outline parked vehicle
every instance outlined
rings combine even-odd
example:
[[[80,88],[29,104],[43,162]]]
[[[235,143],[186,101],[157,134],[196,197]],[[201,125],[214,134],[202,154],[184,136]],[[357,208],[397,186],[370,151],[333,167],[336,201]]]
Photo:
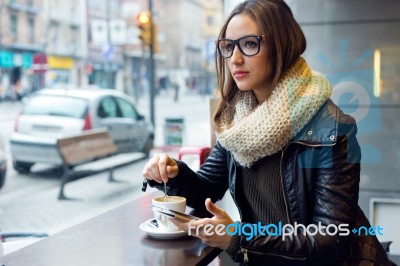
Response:
[[[54,148],[58,137],[78,134],[86,130],[103,128],[107,128],[114,142],[118,148],[118,152],[142,152],[148,156],[154,142],[154,129],[137,110],[133,102],[128,95],[118,91],[109,89],[89,89],[77,88],[75,89],[43,89],[32,95],[26,100],[22,111],[15,120],[15,131],[10,138],[10,149],[14,168],[20,172],[28,172],[34,163],[46,163],[61,164],[61,157]]]
[[[6,175],[7,169],[7,163],[5,149],[4,142],[1,135],[0,136],[0,188],[2,188],[5,182]]]

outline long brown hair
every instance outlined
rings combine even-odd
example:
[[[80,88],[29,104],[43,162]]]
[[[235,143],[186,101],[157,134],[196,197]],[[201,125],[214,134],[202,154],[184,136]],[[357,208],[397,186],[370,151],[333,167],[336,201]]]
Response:
[[[268,58],[270,58],[272,65],[272,88],[274,88],[286,70],[291,67],[306,49],[306,40],[304,34],[299,25],[294,18],[290,9],[283,0],[247,0],[237,5],[230,14],[222,28],[219,35],[219,39],[224,38],[228,24],[233,17],[240,14],[248,15],[258,26],[265,37],[269,52]],[[221,120],[223,115],[231,122],[235,111],[235,106],[240,92],[230,73],[224,58],[222,58],[216,51],[216,64],[218,88],[220,99],[213,116],[213,125],[216,132],[221,131]]]

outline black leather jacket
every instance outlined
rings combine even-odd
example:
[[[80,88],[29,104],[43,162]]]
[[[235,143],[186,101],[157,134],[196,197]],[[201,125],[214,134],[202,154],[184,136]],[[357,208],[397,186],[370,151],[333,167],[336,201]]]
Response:
[[[361,153],[356,137],[357,128],[353,118],[343,113],[332,101],[328,100],[303,130],[287,144],[282,151],[281,163],[281,178],[284,194],[287,219],[292,224],[296,223],[305,225],[321,223],[326,226],[330,224],[348,224],[350,236],[329,235],[324,231],[315,235],[304,235],[300,232],[295,236],[287,238],[283,241],[281,236],[258,236],[248,241],[243,236],[240,242],[241,250],[235,259],[239,261],[244,258],[243,253],[247,253],[249,265],[389,265],[385,252],[375,236],[360,236],[353,234],[350,230],[363,226],[370,227],[369,223],[358,204]],[[211,198],[214,202],[222,198],[228,188],[240,212],[243,203],[237,196],[235,182],[237,171],[237,165],[230,152],[217,143],[208,158],[197,173],[193,172],[187,165],[179,161],[179,175],[168,182],[169,194],[186,196],[188,205],[195,208],[204,208],[204,202],[207,197]],[[152,187],[157,185],[151,182]]]

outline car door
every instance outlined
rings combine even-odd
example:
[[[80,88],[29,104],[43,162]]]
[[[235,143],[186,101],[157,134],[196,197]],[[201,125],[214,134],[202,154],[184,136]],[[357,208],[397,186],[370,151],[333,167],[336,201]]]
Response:
[[[130,147],[131,151],[141,151],[145,146],[149,136],[148,128],[143,116],[139,115],[135,107],[129,102],[123,98],[117,97],[116,100],[120,109],[122,117],[126,119],[126,123],[129,124],[129,129],[128,127],[129,134],[126,135],[126,143],[130,142]]]
[[[106,96],[100,100],[97,111],[97,115],[100,121],[100,126],[108,129],[111,136],[119,151],[124,151],[127,144],[128,145],[132,145],[129,143],[127,143],[126,136],[129,132],[129,128],[130,126],[121,115],[119,110],[118,105],[113,96]]]

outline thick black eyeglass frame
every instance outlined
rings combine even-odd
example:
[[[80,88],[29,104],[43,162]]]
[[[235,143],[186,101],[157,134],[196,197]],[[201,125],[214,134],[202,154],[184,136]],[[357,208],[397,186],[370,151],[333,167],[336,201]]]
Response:
[[[248,57],[254,56],[258,54],[260,51],[260,49],[261,45],[260,45],[262,38],[265,35],[247,35],[245,36],[244,36],[235,40],[229,39],[220,39],[216,41],[216,43],[217,49],[220,55],[225,59],[226,59],[230,58],[233,54],[235,47],[237,46],[242,54]],[[244,52],[239,44],[240,40],[241,40],[249,37],[254,37],[257,39],[258,43],[258,49],[256,53],[252,55],[248,55],[245,53]],[[221,52],[219,44],[222,41],[229,41],[233,43],[233,48],[231,51],[230,55],[225,57]]]

